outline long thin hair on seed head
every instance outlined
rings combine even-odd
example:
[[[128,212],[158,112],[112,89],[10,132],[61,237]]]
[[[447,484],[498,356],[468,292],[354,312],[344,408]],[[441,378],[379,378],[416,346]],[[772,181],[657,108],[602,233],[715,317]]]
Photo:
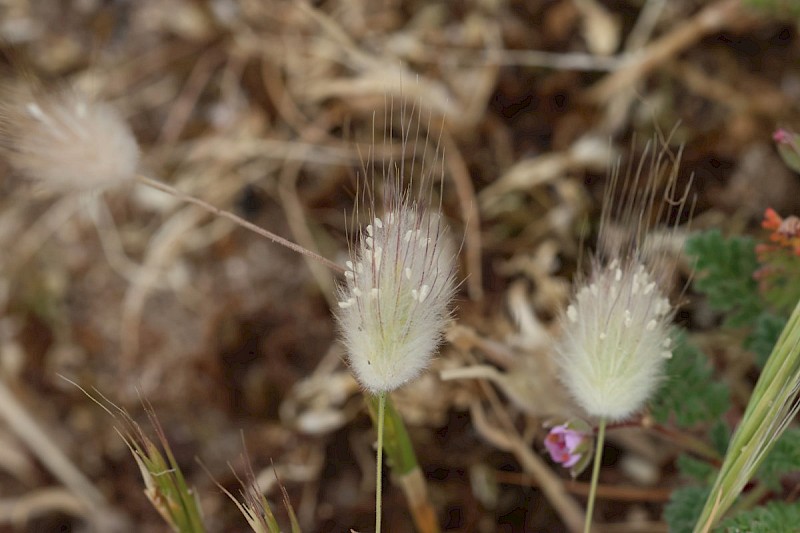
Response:
[[[357,176],[355,204],[351,227],[358,225],[362,209],[366,206],[367,216],[371,217],[380,212],[404,206],[425,205],[434,210],[441,211],[444,170],[443,150],[441,144],[441,137],[444,125],[439,126],[435,141],[432,145],[431,132],[437,130],[433,124],[434,116],[432,111],[424,112],[422,102],[418,99],[410,102],[404,97],[397,106],[394,97],[386,95],[382,124],[378,124],[377,114],[372,114],[372,139],[365,157],[361,157],[361,168]],[[383,130],[383,135],[380,144],[376,137],[377,130]],[[438,200],[435,193],[437,176],[439,181]]]
[[[678,235],[680,221],[686,218],[690,221],[694,212],[695,199],[691,192],[694,175],[690,175],[685,185],[679,190],[679,174],[683,147],[678,148],[677,154],[670,149],[669,143],[675,129],[666,137],[657,137],[647,142],[638,158],[632,149],[623,174],[621,157],[614,164],[603,193],[603,204],[598,235],[598,259],[602,262],[617,260],[633,260],[645,263],[660,280],[670,276],[677,264],[668,258],[669,253],[667,241]],[[658,226],[667,227],[667,232],[653,233]],[[635,138],[630,146],[635,147]]]

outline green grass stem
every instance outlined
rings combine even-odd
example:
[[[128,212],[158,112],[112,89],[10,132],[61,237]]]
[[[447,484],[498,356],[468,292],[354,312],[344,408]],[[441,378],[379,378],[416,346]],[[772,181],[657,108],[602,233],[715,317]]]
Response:
[[[606,426],[606,419],[602,418],[599,423],[598,432],[596,443],[595,455],[592,473],[589,497],[588,501],[584,529],[584,533],[589,533],[591,529],[592,519],[599,477],[599,473],[601,465]]]
[[[798,302],[771,354],[758,380],[744,415],[731,440],[721,468],[695,527],[695,533],[710,531],[728,511],[794,416],[798,409],[797,400],[800,389],[800,302]]]

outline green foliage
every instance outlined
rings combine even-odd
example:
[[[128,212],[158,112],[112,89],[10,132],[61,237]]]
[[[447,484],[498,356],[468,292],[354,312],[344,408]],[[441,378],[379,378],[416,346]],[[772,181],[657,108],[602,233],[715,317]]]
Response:
[[[731,429],[727,423],[723,418],[719,418],[713,424],[709,433],[709,437],[712,445],[716,451],[720,453],[723,457],[727,451],[728,446],[731,436]]]
[[[771,451],[764,460],[757,476],[764,483],[773,490],[779,489],[781,477],[786,474],[795,471],[800,470],[800,428],[790,428],[781,436]]]
[[[713,481],[713,477],[716,473],[716,469],[706,461],[700,460],[685,454],[681,454],[677,460],[677,466],[682,475],[689,477],[698,482],[703,483],[709,483]]]
[[[689,486],[675,490],[671,495],[670,502],[665,506],[663,517],[668,524],[670,533],[692,533],[702,510],[703,505],[710,491],[708,487]]]
[[[755,476],[785,431],[788,422],[792,420],[797,412],[798,384],[800,378],[800,303],[799,302],[761,372],[745,411],[729,444],[729,448],[701,515],[697,531],[714,526],[719,518],[723,517],[750,480]],[[782,454],[782,459],[786,460],[787,454]],[[780,468],[786,468],[784,463]]]
[[[756,365],[762,369],[786,324],[786,318],[774,315],[765,311],[757,317],[753,330],[745,342],[745,348],[753,352],[756,357]]]
[[[791,147],[782,144],[778,146],[778,151],[782,158],[785,164],[795,172],[800,172],[800,155]]]
[[[712,380],[712,369],[705,354],[687,342],[684,333],[677,337],[673,356],[667,363],[667,379],[651,403],[651,411],[654,418],[661,423],[666,423],[670,416],[674,415],[676,425],[683,427],[690,427],[696,424],[718,420],[729,408],[729,393],[726,385]]]
[[[746,0],[746,5],[757,9],[763,13],[778,18],[793,20],[800,19],[800,4],[795,0]],[[800,168],[800,163],[797,167]]]
[[[736,237],[724,238],[718,229],[713,229],[690,237],[686,244],[686,253],[695,259],[697,274],[694,286],[697,290],[707,295],[711,309],[726,313],[726,326],[737,327],[752,323],[761,311],[762,307],[753,275],[758,266],[755,250],[755,241],[749,237]]]
[[[721,530],[727,533],[797,533],[800,529],[800,503],[777,502],[773,501],[763,506],[741,513],[734,517],[723,522]]]
[[[158,438],[158,444],[148,437],[135,421],[125,411],[119,410],[128,428],[118,431],[133,455],[145,483],[145,494],[152,504],[172,530],[178,533],[205,533],[205,528],[199,503],[194,491],[188,484],[166,438],[164,431],[151,408],[146,404],[148,416]]]

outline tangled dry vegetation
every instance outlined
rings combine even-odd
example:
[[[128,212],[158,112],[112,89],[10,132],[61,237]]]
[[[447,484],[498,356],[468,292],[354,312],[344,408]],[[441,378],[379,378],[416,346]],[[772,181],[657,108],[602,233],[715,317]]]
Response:
[[[400,101],[419,109],[417,150],[443,148],[443,208],[462,244],[458,305],[443,350],[424,377],[393,395],[411,431],[441,527],[460,531],[554,531],[582,523],[583,478],[573,481],[546,460],[541,443],[544,421],[575,412],[554,375],[551,340],[597,216],[603,178],[615,156],[636,159],[631,136],[673,131],[672,146],[685,145],[680,180],[694,172],[698,200],[694,226],[742,229],[754,224],[766,205],[782,212],[800,212],[800,185],[781,163],[768,141],[776,124],[797,124],[800,103],[798,22],[730,0],[391,1],[333,0],[312,3],[270,0],[6,1],[0,7],[0,34],[8,75],[56,86],[65,83],[113,104],[130,123],[142,147],[142,171],[344,264],[357,175],[371,146],[379,163],[395,154]],[[245,523],[195,458],[224,486],[234,490],[245,446],[269,500],[280,501],[276,473],[286,488],[304,531],[370,530],[373,518],[374,436],[358,387],[346,367],[329,309],[336,306],[335,273],[206,212],[141,186],[94,195],[55,197],[20,181],[4,166],[0,210],[2,254],[0,352],[3,391],[0,433],[0,528],[11,531],[79,531],[101,514],[127,531],[164,531],[165,527],[142,493],[140,473],[106,413],[59,375],[101,392],[143,420],[140,396],[152,404],[214,530],[242,531]],[[677,482],[671,463],[677,451],[656,435],[640,430],[613,433],[597,510],[610,531],[658,531],[661,506]],[[404,494],[387,482],[384,509],[386,531],[411,531]],[[709,314],[689,300],[678,320],[700,330]],[[745,377],[729,367],[732,384]]]

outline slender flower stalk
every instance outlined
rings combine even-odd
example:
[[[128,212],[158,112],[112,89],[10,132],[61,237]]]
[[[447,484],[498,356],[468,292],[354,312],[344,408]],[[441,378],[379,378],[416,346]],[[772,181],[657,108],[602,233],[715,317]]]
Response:
[[[585,412],[599,420],[597,444],[585,529],[590,530],[607,423],[625,420],[641,410],[660,384],[665,361],[672,356],[670,326],[675,310],[668,300],[666,282],[675,266],[659,240],[669,238],[667,233],[656,239],[650,233],[652,225],[662,220],[668,206],[678,207],[677,220],[681,218],[688,194],[676,198],[677,160],[669,160],[667,150],[650,152],[649,145],[639,164],[622,177],[616,168],[606,188],[599,237],[601,251],[592,262],[589,277],[577,283],[577,289],[562,319],[563,335],[556,348],[557,361],[562,381],[577,403]],[[623,229],[621,234],[614,232],[612,225],[615,221]],[[658,195],[664,189],[663,198]]]
[[[585,519],[584,532],[587,533],[591,530],[591,526],[595,500],[599,477],[600,466],[602,461],[602,446],[604,442],[606,426],[606,418],[601,418],[598,429],[597,442],[598,443],[595,451],[595,455],[590,487],[590,493],[588,499],[586,515]]]
[[[439,533],[440,530],[435,511],[428,498],[428,491],[424,476],[417,460],[416,454],[401,415],[395,408],[387,393],[384,407],[383,438],[383,447],[394,477],[405,493],[410,511],[416,530],[420,533]],[[377,432],[380,407],[378,397],[371,395],[366,395],[366,403]]]
[[[376,509],[375,518],[376,524],[375,529],[376,533],[380,533],[382,521],[382,468],[383,446],[383,440],[385,416],[386,392],[381,392],[378,396],[378,412],[377,435],[376,464]]]
[[[729,509],[784,431],[800,410],[800,311],[799,301],[780,336],[758,380],[744,415],[731,440],[721,468],[695,527],[695,533],[711,531]]]

